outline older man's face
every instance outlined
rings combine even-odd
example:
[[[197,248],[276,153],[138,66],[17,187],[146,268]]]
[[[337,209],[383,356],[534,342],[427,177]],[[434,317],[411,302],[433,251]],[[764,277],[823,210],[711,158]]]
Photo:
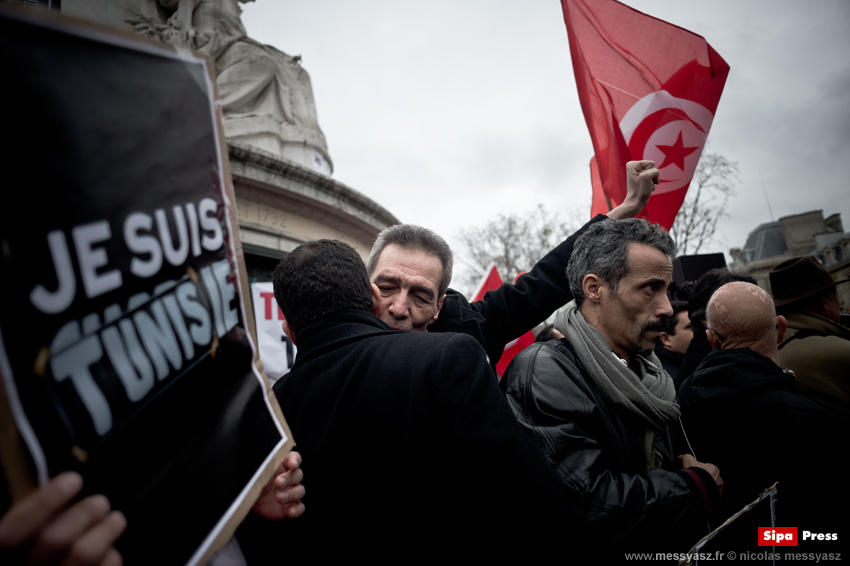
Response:
[[[443,273],[443,267],[439,258],[424,251],[404,248],[395,244],[388,244],[381,253],[371,276],[371,282],[379,291],[379,310],[378,317],[392,328],[398,330],[423,331],[437,319],[444,297],[438,295],[439,283]]]
[[[672,281],[673,266],[670,260],[663,252],[647,244],[633,243],[629,245],[627,257],[628,272],[620,281],[615,292],[605,284],[600,292],[600,315],[596,327],[604,335],[612,350],[627,359],[636,354],[646,354],[652,350],[655,342],[663,328],[663,320],[673,314],[666,292]]]

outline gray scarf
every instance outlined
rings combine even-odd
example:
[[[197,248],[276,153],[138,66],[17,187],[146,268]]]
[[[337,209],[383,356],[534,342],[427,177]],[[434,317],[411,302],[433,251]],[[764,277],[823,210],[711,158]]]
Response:
[[[555,327],[562,332],[591,378],[605,399],[620,410],[636,417],[645,424],[644,445],[647,467],[652,468],[661,465],[661,456],[653,448],[656,432],[680,416],[679,406],[675,402],[675,389],[672,378],[664,371],[656,355],[651,352],[647,358],[638,355],[640,376],[636,375],[612,350],[601,333],[587,323],[573,300],[556,316]]]

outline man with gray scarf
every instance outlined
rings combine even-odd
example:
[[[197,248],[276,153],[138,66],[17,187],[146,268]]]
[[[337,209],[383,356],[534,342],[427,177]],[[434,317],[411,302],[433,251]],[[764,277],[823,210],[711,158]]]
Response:
[[[644,220],[605,220],[592,225],[577,241],[565,274],[574,300],[558,315],[555,326],[566,338],[533,345],[517,355],[501,381],[510,404],[521,425],[528,431],[603,537],[620,551],[686,551],[709,530],[707,521],[720,496],[723,483],[716,465],[698,462],[691,454],[674,457],[670,433],[678,424],[679,410],[672,381],[652,351],[666,318],[673,315],[666,291],[672,281],[675,244],[665,230]]]

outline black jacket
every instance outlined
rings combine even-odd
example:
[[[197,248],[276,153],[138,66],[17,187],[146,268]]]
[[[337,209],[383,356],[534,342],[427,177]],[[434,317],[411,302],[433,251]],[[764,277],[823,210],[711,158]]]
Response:
[[[656,435],[656,444],[663,456],[662,468],[648,469],[642,445],[643,425],[609,405],[591,380],[566,339],[532,345],[516,356],[502,379],[512,410],[522,425],[535,439],[567,488],[578,497],[590,520],[618,550],[687,551],[707,530],[706,519],[719,494],[709,474],[702,470],[681,471],[671,448],[669,430]]]
[[[677,390],[686,379],[691,376],[699,365],[713,349],[708,341],[704,327],[700,324],[694,322],[693,327],[693,338],[674,378],[674,384]]]
[[[590,531],[577,509],[570,507],[560,482],[516,422],[478,344],[470,337],[452,333],[395,332],[373,315],[358,311],[343,311],[300,329],[297,336],[299,352],[291,371],[275,384],[274,389],[303,461],[306,512],[300,519],[273,523],[253,518],[240,528],[239,541],[250,563],[264,564],[273,556],[288,562],[301,550],[311,558],[354,558],[405,563],[410,557],[432,552],[502,553],[513,543],[536,554],[551,545],[585,547]],[[561,537],[542,538],[529,550],[522,533],[560,531]],[[500,532],[513,533],[496,542]],[[284,540],[290,550],[282,553]]]
[[[677,374],[685,356],[672,351],[664,347],[660,342],[655,345],[654,351],[666,372],[673,378],[675,383]]]
[[[591,224],[607,219],[604,215],[599,214],[538,261],[529,272],[520,276],[515,284],[505,283],[497,289],[487,292],[482,300],[470,303],[464,296],[456,291],[449,289],[437,320],[427,328],[429,332],[458,332],[470,335],[478,341],[484,349],[492,367],[497,364],[504,350],[505,345],[530,330],[572,299],[565,273],[576,240]]]
[[[776,511],[779,526],[796,526],[812,530],[819,524],[827,529],[836,527],[834,517],[840,507],[836,502],[846,498],[844,488],[833,484],[825,466],[831,453],[844,450],[844,441],[838,436],[846,430],[847,423],[839,421],[839,416],[804,395],[791,374],[786,373],[770,359],[747,348],[712,351],[703,361],[691,377],[680,386],[677,396],[682,412],[681,419],[697,459],[717,464],[725,483],[722,519],[749,503],[774,482],[779,482]]]

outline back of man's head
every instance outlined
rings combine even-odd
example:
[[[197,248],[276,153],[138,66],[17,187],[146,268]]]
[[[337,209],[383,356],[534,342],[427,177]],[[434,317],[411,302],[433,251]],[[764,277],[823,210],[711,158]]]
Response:
[[[725,267],[709,269],[699,277],[695,283],[689,297],[688,302],[689,315],[693,324],[700,328],[706,315],[706,308],[710,298],[721,286],[733,282],[746,282],[755,285],[757,280],[748,273],[730,271]]]
[[[581,307],[585,299],[582,283],[587,274],[594,274],[601,278],[612,290],[616,290],[619,282],[628,272],[627,258],[630,244],[639,243],[651,246],[661,251],[672,260],[676,253],[676,246],[668,232],[656,224],[652,224],[642,219],[629,219],[625,220],[607,220],[593,224],[577,239],[566,273],[571,293],[575,299],[577,306]]]
[[[709,340],[715,348],[729,349],[734,348],[749,348],[768,357],[775,358],[778,364],[778,348],[777,341],[779,326],[773,301],[768,293],[756,285],[746,282],[730,282],[718,288],[711,297],[706,308],[706,314],[708,326]]]
[[[290,326],[297,330],[305,324],[342,310],[355,309],[373,313],[371,288],[363,261],[352,247],[340,241],[324,239],[308,242],[299,246],[278,264],[273,275],[273,286],[275,298]]]
[[[444,295],[451,281],[453,268],[453,255],[451,249],[442,237],[427,228],[409,224],[399,224],[388,228],[379,233],[374,243],[367,262],[367,272],[371,277],[378,263],[378,259],[386,246],[394,244],[403,248],[422,251],[435,256],[441,261],[443,271],[438,290],[439,296]]]

